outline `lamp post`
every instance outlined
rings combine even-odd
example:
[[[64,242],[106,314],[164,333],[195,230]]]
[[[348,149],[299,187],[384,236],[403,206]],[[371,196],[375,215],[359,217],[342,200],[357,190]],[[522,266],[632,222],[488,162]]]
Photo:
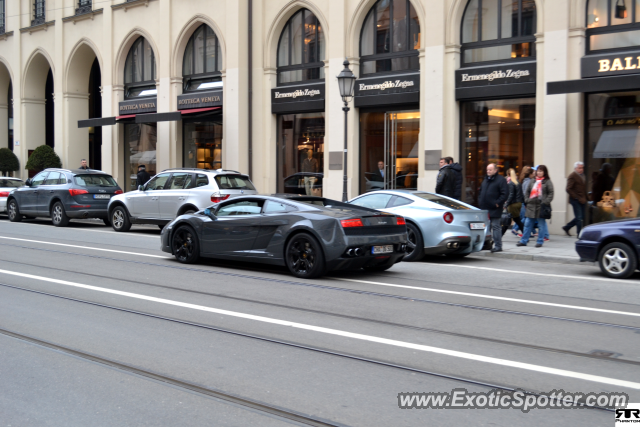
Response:
[[[348,123],[347,121],[349,109],[348,103],[353,96],[353,92],[354,90],[356,77],[349,68],[349,62],[346,58],[343,64],[345,68],[340,73],[337,77],[339,86],[340,94],[344,103],[344,107],[342,109],[345,113],[344,136],[344,149],[343,172],[343,192],[342,201],[345,202],[348,200],[347,191],[347,133],[347,127]]]

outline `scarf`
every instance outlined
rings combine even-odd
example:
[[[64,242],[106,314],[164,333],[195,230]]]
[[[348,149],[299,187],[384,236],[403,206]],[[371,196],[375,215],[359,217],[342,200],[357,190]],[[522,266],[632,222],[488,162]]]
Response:
[[[540,198],[542,195],[542,182],[545,178],[536,177],[536,181],[532,189],[530,194],[530,198]]]

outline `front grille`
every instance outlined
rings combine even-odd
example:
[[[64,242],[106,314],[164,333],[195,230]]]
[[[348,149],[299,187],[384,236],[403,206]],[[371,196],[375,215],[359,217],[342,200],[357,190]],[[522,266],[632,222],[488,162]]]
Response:
[[[383,235],[387,235],[402,234],[406,233],[406,226],[402,225],[392,225],[390,226],[375,226],[353,227],[344,228],[345,235],[350,236],[368,236],[372,235],[376,236]]]

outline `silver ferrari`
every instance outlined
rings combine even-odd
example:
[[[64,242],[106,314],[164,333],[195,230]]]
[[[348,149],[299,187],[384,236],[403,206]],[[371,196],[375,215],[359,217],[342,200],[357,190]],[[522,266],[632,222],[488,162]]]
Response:
[[[446,255],[452,257],[462,257],[481,250],[485,244],[489,223],[488,212],[448,197],[433,193],[421,191],[399,190],[380,190],[364,194],[351,200],[349,203],[386,212],[405,217],[408,235],[408,247],[404,261],[416,261],[422,258],[425,254],[434,255]]]

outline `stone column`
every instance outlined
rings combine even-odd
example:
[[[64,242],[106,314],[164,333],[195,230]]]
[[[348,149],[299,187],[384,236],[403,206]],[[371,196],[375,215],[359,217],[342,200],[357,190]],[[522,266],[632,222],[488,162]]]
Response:
[[[77,124],[78,120],[83,120],[88,118],[89,104],[89,93],[64,93],[63,98],[63,114],[68,124],[65,141],[61,148],[61,157],[63,161],[63,166],[69,168],[78,168],[82,159],[88,159],[89,155],[89,128],[78,128]],[[57,124],[62,121],[56,120]],[[93,165],[88,166],[93,167]]]

